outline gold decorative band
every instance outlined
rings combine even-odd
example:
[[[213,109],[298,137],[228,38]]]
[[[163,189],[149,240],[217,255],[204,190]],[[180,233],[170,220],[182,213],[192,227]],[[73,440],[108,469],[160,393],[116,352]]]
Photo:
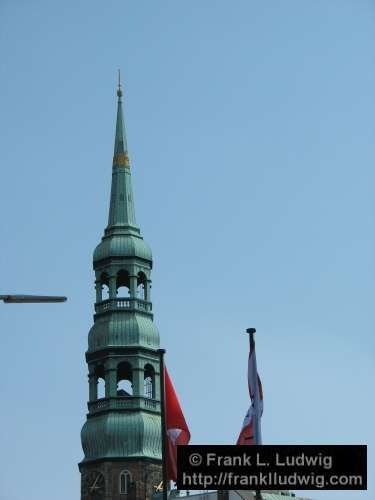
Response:
[[[127,153],[122,153],[114,155],[113,160],[113,166],[119,166],[130,167],[129,157],[128,157]]]

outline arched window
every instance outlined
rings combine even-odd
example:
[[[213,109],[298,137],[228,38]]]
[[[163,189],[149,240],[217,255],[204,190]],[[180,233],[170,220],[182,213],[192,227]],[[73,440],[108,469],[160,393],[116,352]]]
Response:
[[[119,493],[124,495],[128,494],[130,489],[130,485],[132,478],[131,473],[127,470],[122,470],[119,476]]]
[[[130,283],[129,274],[128,272],[124,270],[120,270],[117,275],[116,285],[117,295],[120,298],[129,297],[130,295]]]
[[[147,297],[147,279],[144,273],[143,272],[139,272],[137,278],[137,297],[143,300],[148,300]]]
[[[101,295],[101,300],[107,300],[109,297],[109,279],[108,274],[104,272],[105,273],[102,273],[100,277]]]
[[[117,372],[117,396],[123,396],[128,397],[133,395],[133,379],[132,368],[129,362],[122,362],[118,365]]]
[[[105,376],[104,367],[103,365],[99,365],[95,367],[95,373],[94,371],[97,381],[98,385],[97,386],[97,399],[100,399],[105,397]]]
[[[155,392],[154,383],[155,379],[154,374],[154,369],[150,364],[146,364],[144,368],[144,397],[152,399],[155,397]]]

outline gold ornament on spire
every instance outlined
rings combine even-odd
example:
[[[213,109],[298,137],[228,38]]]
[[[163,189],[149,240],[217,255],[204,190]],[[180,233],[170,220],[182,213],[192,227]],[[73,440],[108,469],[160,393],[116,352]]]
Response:
[[[113,166],[119,166],[130,167],[129,157],[128,156],[127,152],[123,153],[121,153],[114,155],[113,160]]]

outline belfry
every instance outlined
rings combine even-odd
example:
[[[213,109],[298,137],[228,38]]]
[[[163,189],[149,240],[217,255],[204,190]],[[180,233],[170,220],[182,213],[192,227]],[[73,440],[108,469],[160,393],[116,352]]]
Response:
[[[94,323],[89,333],[86,360],[88,366],[89,394],[87,419],[80,434],[85,458],[79,464],[81,475],[81,500],[144,500],[150,498],[156,485],[161,481],[161,434],[159,348],[159,334],[154,324],[150,291],[151,287],[152,254],[150,248],[143,239],[136,221],[131,179],[131,171],[123,117],[121,83],[118,89],[117,115],[108,224],[101,241],[94,251],[93,261],[96,293]],[[103,386],[103,394],[99,393],[98,387]]]

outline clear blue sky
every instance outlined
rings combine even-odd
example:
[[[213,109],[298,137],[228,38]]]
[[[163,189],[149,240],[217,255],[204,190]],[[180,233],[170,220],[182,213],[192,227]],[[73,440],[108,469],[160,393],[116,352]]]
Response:
[[[2,360],[0,430],[0,500],[62,500],[79,498],[80,429],[85,420],[88,386],[84,354],[93,313],[94,291],[92,252],[102,234],[107,219],[114,134],[116,73],[119,66],[124,73],[126,126],[132,166],[137,219],[154,255],[153,294],[155,317],[167,355],[167,361],[191,429],[193,444],[235,443],[248,403],[246,376],[247,348],[246,327],[256,326],[258,363],[265,391],[264,443],[369,443],[369,492],[310,492],[315,499],[374,500],[374,382],[375,378],[374,299],[374,228],[375,3],[371,0],[223,0],[94,1],[0,0],[0,130],[1,292],[67,294],[69,302],[61,305],[0,305]]]

